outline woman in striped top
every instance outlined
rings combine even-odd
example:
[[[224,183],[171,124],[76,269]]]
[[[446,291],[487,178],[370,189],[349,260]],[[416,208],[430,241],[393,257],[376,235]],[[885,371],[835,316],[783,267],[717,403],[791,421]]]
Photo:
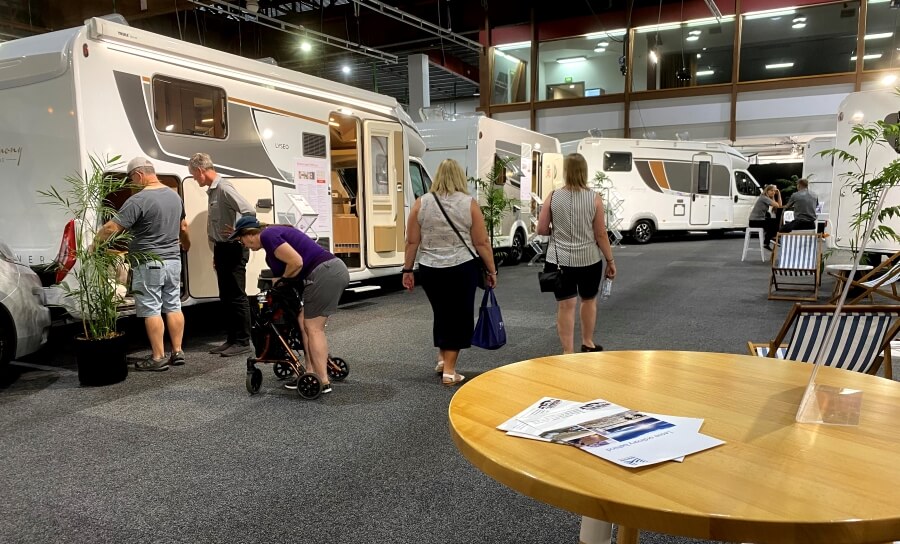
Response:
[[[593,342],[597,308],[596,298],[603,273],[602,255],[607,261],[605,276],[610,279],[615,279],[616,269],[607,233],[603,203],[600,196],[587,187],[587,162],[582,155],[575,153],[566,156],[564,164],[565,186],[551,192],[541,209],[537,231],[541,235],[551,235],[546,255],[545,272],[560,268],[562,272],[561,284],[554,293],[558,303],[557,328],[564,353],[574,353],[574,328],[577,297],[581,299],[581,352],[602,351],[602,347]]]

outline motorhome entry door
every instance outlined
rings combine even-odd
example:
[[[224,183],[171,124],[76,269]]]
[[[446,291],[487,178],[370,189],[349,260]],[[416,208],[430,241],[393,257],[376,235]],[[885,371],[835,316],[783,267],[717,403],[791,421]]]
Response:
[[[699,153],[693,156],[692,163],[692,189],[690,209],[690,225],[704,226],[709,224],[710,220],[710,201],[712,166],[712,156],[707,153]]]
[[[207,233],[208,201],[206,188],[201,188],[193,177],[183,179],[182,186],[186,218],[188,224],[191,247],[187,257],[188,294],[196,299],[218,298],[218,291],[216,275],[213,265],[213,254]],[[228,178],[238,191],[255,209],[258,219],[264,223],[274,224],[273,193],[273,185],[271,180],[263,178]],[[252,251],[246,269],[246,295],[251,296],[258,294],[258,278],[262,270],[267,268],[264,250]]]
[[[364,210],[366,265],[372,268],[379,267],[402,266],[404,261],[405,235],[404,189],[405,179],[404,139],[401,125],[397,123],[366,121],[364,125],[364,188],[362,195]]]

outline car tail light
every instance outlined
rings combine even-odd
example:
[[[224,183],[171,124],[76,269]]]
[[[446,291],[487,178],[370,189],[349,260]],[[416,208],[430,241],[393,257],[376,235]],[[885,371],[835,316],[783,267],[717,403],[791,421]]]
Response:
[[[77,255],[76,248],[75,219],[68,221],[65,227],[61,244],[57,258],[57,263],[59,267],[56,274],[56,283],[62,282],[65,277],[75,264]]]

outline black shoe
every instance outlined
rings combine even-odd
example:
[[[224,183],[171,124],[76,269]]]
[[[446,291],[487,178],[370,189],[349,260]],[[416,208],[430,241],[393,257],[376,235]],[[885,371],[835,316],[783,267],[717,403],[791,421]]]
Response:
[[[208,353],[213,354],[219,354],[226,350],[227,349],[232,346],[232,342],[228,341],[227,341],[222,344],[221,345],[216,347],[209,350]]]
[[[581,352],[599,352],[603,351],[603,347],[599,345],[596,345],[592,348],[585,345],[581,345]]]
[[[326,383],[328,384],[323,384],[321,387],[320,393],[323,394],[327,394],[332,392],[332,387],[331,383]]]
[[[223,357],[230,357],[245,354],[250,352],[250,346],[236,343],[223,350],[219,354]]]
[[[183,351],[179,350],[172,353],[169,359],[169,364],[172,366],[180,366],[185,364],[185,356]]]
[[[135,370],[140,371],[166,371],[169,367],[168,359],[164,356],[159,359],[154,359],[151,355],[142,360],[135,363]]]

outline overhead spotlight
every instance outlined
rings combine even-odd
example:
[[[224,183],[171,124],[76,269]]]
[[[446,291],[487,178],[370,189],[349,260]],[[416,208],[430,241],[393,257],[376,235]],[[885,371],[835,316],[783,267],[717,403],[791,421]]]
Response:
[[[683,67],[676,71],[676,79],[680,81],[691,81],[691,73],[689,69]]]
[[[312,47],[310,43],[306,41],[304,41],[300,44],[300,48],[302,52],[307,52],[311,51]]]
[[[253,13],[257,13],[259,9],[259,4],[258,0],[247,0],[246,3],[246,9],[251,12]]]
[[[343,65],[341,68],[342,73],[346,75],[351,73],[351,68],[347,65]]]

